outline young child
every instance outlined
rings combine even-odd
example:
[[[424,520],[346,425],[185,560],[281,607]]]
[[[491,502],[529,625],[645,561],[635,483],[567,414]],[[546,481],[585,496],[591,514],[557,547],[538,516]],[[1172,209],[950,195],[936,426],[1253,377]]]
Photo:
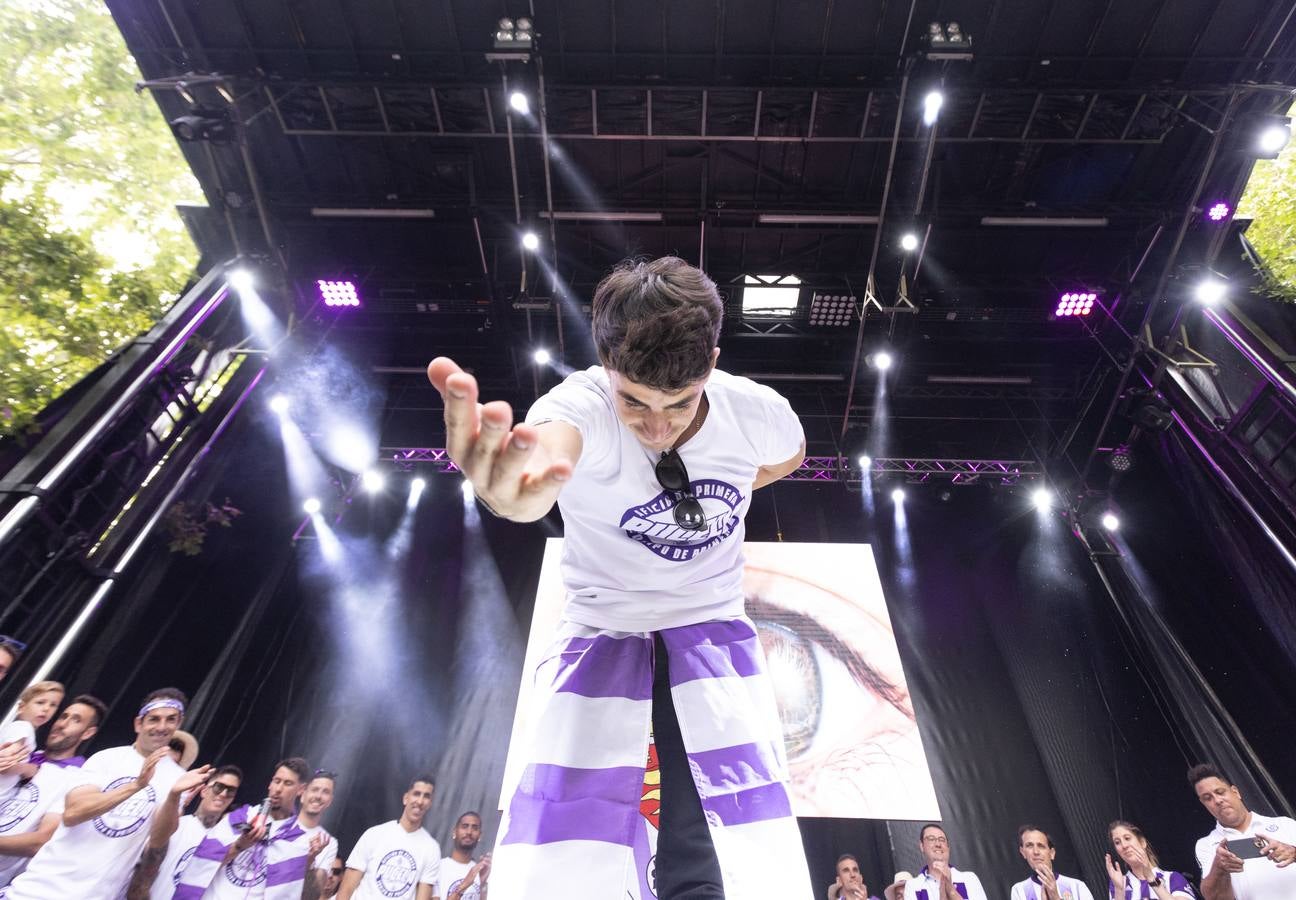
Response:
[[[51,719],[60,706],[65,694],[64,685],[54,681],[41,681],[28,686],[20,696],[16,718],[0,729],[0,748],[20,741],[25,746],[27,755],[18,763],[0,773],[0,800],[7,799],[21,780],[27,780],[35,775],[38,766],[30,762],[30,756],[36,749],[35,731]]]

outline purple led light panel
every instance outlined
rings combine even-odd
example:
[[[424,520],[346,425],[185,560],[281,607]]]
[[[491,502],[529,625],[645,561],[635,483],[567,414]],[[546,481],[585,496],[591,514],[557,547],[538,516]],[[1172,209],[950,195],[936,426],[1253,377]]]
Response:
[[[360,307],[360,299],[354,281],[326,280],[320,279],[317,283],[321,299],[328,307]]]
[[[1076,292],[1069,292],[1063,294],[1060,298],[1054,314],[1058,318],[1090,315],[1097,298],[1096,293]]]

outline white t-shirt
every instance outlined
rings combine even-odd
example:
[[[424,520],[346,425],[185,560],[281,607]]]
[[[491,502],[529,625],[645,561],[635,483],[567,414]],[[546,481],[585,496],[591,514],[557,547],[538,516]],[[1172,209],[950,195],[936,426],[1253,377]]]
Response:
[[[290,816],[281,820],[271,820],[268,833],[269,844],[260,844],[242,852],[227,864],[222,864],[203,896],[203,900],[248,900],[265,896],[269,878],[269,869],[277,864],[304,857],[308,854],[312,837],[324,830],[320,825],[307,828],[297,837],[287,840],[276,840],[278,832],[296,823],[296,819]],[[327,869],[337,856],[338,843],[331,835],[328,842],[313,863],[312,869]],[[297,878],[295,882],[300,886],[302,879]]]
[[[1289,900],[1296,897],[1296,864],[1279,868],[1269,858],[1245,859],[1243,872],[1231,874],[1230,878],[1236,900]],[[1253,813],[1248,830],[1240,831],[1217,825],[1210,833],[1197,842],[1196,853],[1204,880],[1213,867],[1215,850],[1221,841],[1259,836],[1296,846],[1296,820],[1286,817],[1268,817]]]
[[[1055,880],[1061,900],[1094,900],[1088,886],[1078,879],[1054,873]],[[1041,884],[1033,876],[1014,885],[1011,890],[1010,900],[1048,900]]]
[[[438,877],[440,853],[439,843],[421,827],[409,833],[395,820],[369,828],[363,833],[347,860],[347,868],[364,872],[363,877],[353,896],[357,900],[386,900],[392,898],[411,900],[416,897],[418,884],[436,885]]]
[[[0,807],[0,836],[15,836],[36,831],[45,815],[61,815],[63,811],[63,799],[67,789],[68,777],[60,767],[42,763],[33,779],[20,785]],[[0,856],[0,888],[8,884],[28,866],[31,857],[19,856]]]
[[[606,370],[596,366],[569,376],[533,404],[525,419],[531,423],[554,420],[573,425],[582,435],[582,451],[572,479],[563,489],[558,502],[565,524],[562,570],[567,596],[566,619],[589,627],[640,633],[744,614],[741,581],[744,522],[758,468],[787,461],[799,452],[805,433],[787,401],[769,387],[714,369],[705,388],[710,410],[698,433],[678,449],[707,518],[705,531],[688,531],[676,525],[673,510],[677,500],[657,482],[654,467],[660,455],[646,449],[617,416]]]
[[[907,881],[904,891],[904,900],[941,900],[940,880],[931,876],[925,866],[915,877]],[[950,870],[951,880],[956,887],[963,884],[965,891],[958,892],[969,900],[987,900],[987,896],[976,873],[961,871],[951,866]]]
[[[34,726],[25,720],[15,719],[4,725],[0,730],[0,744],[23,741],[29,754],[36,749]],[[7,799],[17,786],[21,776],[18,771],[4,773],[0,773],[0,801]]]
[[[99,816],[72,827],[61,824],[55,834],[8,889],[5,900],[48,900],[55,897],[75,897],[79,900],[113,900],[123,892],[148,837],[152,820],[159,804],[167,799],[172,786],[184,771],[168,757],[158,762],[148,786]],[[133,780],[139,774],[145,758],[131,745],[96,752],[81,768],[62,769],[68,777],[66,789],[69,793],[79,786],[91,785],[108,792]]]
[[[166,853],[159,866],[158,873],[150,889],[150,900],[172,900],[176,890],[180,875],[209,830],[196,816],[191,814],[180,818],[177,829],[169,841]]]
[[[455,889],[476,863],[472,861],[461,863],[450,857],[444,857],[440,863],[440,872],[439,885],[436,893],[440,900],[447,900],[451,891]],[[480,900],[479,878],[474,877],[473,885],[462,895],[463,900]]]

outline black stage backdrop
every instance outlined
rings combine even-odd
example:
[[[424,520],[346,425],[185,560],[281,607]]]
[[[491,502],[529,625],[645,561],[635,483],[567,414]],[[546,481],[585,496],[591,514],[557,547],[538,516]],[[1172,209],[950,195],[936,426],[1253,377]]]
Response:
[[[1232,769],[1256,810],[1288,814],[1296,776],[1289,737],[1296,732],[1291,576],[1172,436],[1149,447],[1122,487],[1124,556],[1102,559],[1112,592],[1060,517],[1042,525],[1022,492],[986,487],[912,487],[908,507],[909,552],[896,538],[891,503],[879,492],[876,517],[866,514],[863,496],[836,484],[781,484],[758,493],[748,520],[751,540],[870,542],[875,549],[957,866],[978,872],[992,897],[1025,875],[1016,850],[1016,828],[1029,821],[1049,831],[1058,845],[1058,867],[1102,888],[1107,821],[1122,816],[1143,825],[1166,865],[1196,875],[1192,843],[1212,825],[1184,781],[1187,766],[1210,756]],[[263,420],[240,422],[192,495],[230,500],[245,512],[230,529],[216,529],[199,557],[169,555],[160,541],[110,598],[85,649],[56,673],[74,691],[91,690],[112,703],[112,718],[96,747],[124,743],[138,697],[154,686],[176,684],[195,697],[188,723],[202,742],[202,761],[239,763],[249,776],[240,801],[259,800],[276,758],[297,753],[340,773],[338,798],[325,820],[346,851],[364,828],[398,815],[403,784],[415,771],[432,770],[439,782],[429,828],[445,846],[456,814],[471,807],[484,812],[489,846],[499,819],[495,809],[544,537],[560,532],[554,523],[519,526],[465,512],[456,477],[432,476],[403,552],[362,536],[392,534],[404,506],[403,485],[378,507],[357,496],[339,523],[349,576],[327,568],[316,539],[289,544],[296,523],[278,438]],[[918,869],[917,823],[808,819],[801,823],[818,895],[829,881],[837,854],[854,852],[876,894],[896,869]]]

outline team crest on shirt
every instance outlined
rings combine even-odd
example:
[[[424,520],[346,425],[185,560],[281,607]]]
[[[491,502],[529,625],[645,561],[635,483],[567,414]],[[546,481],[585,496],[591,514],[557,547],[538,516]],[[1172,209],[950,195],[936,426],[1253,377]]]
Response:
[[[138,831],[148,819],[156,803],[156,792],[150,784],[117,806],[92,820],[94,828],[100,833],[111,838],[126,837]],[[111,782],[102,790],[105,794],[136,780],[135,776],[124,776]]]
[[[172,876],[173,885],[178,886],[185,868],[197,849],[196,845],[185,850],[176,862]]]
[[[462,895],[462,900],[477,900],[480,896],[479,886],[475,883]],[[463,879],[458,879],[451,884],[448,893],[456,892],[462,883]]]
[[[257,845],[242,851],[225,867],[225,876],[228,881],[238,887],[248,888],[261,884],[267,879],[267,869],[264,846]]]
[[[402,848],[388,852],[380,861],[376,870],[376,884],[385,897],[405,897],[416,880],[417,866],[414,856]]]
[[[40,792],[38,787],[32,780],[19,785],[16,789],[14,794],[0,806],[0,833],[5,833],[29,816],[39,802]]]
[[[1279,826],[1276,824],[1270,824],[1264,829],[1267,831],[1273,833],[1279,831]]]
[[[691,560],[731,536],[739,523],[736,510],[745,497],[738,489],[727,483],[712,478],[692,481],[692,489],[706,516],[706,528],[695,531],[682,528],[675,521],[674,513],[679,497],[671,492],[663,491],[646,503],[630,507],[621,517],[620,526],[629,538],[665,560],[683,562]]]

